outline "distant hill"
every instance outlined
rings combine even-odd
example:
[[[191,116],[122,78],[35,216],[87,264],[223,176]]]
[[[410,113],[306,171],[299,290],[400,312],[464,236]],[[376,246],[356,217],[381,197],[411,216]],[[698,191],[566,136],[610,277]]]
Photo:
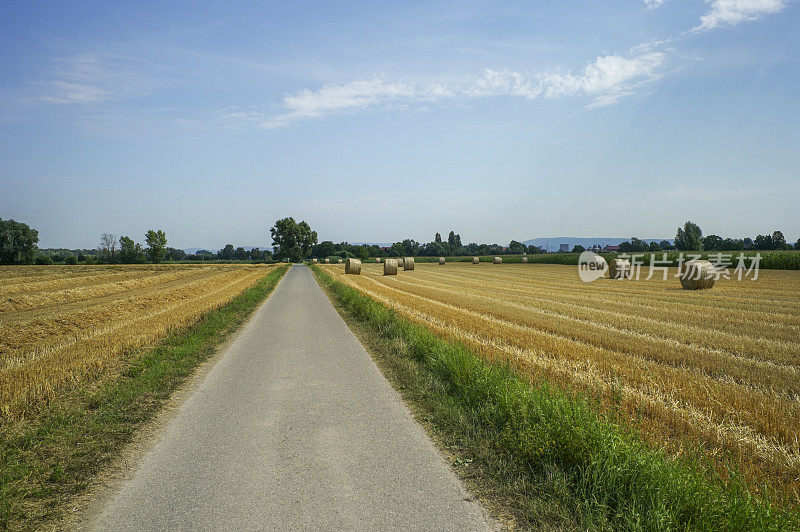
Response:
[[[630,240],[630,237],[598,237],[594,238],[578,237],[548,237],[546,238],[536,238],[524,241],[525,245],[533,245],[551,251],[558,251],[561,244],[567,244],[570,250],[576,245],[580,245],[587,248],[597,244],[603,247],[607,245],[617,245],[625,241]],[[647,242],[659,242],[663,240],[673,241],[669,238],[658,238],[656,239],[641,239]]]

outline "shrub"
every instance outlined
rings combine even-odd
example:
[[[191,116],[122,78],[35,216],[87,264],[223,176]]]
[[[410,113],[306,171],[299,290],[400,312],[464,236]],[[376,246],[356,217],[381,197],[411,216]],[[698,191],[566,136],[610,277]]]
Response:
[[[38,265],[51,265],[53,261],[49,255],[48,255],[41,254],[36,257],[35,262]]]

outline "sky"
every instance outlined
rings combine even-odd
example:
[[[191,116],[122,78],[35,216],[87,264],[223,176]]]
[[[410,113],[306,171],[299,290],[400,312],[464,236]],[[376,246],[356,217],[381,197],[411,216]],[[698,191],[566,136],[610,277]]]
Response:
[[[165,2],[0,2],[0,218],[20,220],[39,230],[40,247],[96,247],[103,231],[142,240],[148,228],[163,228],[172,247],[218,249],[227,243],[268,247],[270,226],[285,215],[308,221],[322,240],[360,242],[431,241],[435,232],[457,231],[465,242],[506,243],[540,236],[671,238],[686,219],[696,221],[705,233],[737,238],[781,230],[790,242],[800,238],[800,2],[788,0],[649,0],[566,2]]]

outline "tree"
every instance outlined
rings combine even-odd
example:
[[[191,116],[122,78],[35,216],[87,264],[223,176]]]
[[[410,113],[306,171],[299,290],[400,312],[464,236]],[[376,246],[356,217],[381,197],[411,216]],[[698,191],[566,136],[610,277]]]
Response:
[[[167,239],[165,233],[161,230],[148,230],[146,234],[146,242],[147,244],[146,253],[149,260],[154,263],[158,263],[162,262],[166,255],[166,249]]]
[[[782,250],[788,248],[785,238],[781,231],[774,231],[771,238],[772,244],[772,248],[778,250]]]
[[[232,244],[228,244],[217,253],[218,258],[222,260],[233,260],[235,254],[235,250]]]
[[[683,228],[678,228],[675,241],[676,248],[680,251],[702,251],[702,232],[699,226],[690,221],[687,221]]]
[[[187,255],[185,251],[176,248],[168,247],[167,250],[167,254],[170,260],[177,261],[185,259]]]
[[[754,249],[761,250],[771,250],[773,245],[771,236],[765,235],[758,235],[755,239],[753,245]]]
[[[246,260],[248,256],[247,251],[242,247],[237,247],[234,253],[234,258],[237,260]]]
[[[794,247],[796,250],[800,250],[800,239],[799,237],[797,241],[794,245]]]
[[[78,261],[74,254],[68,254],[65,258],[64,260],[65,264],[70,265],[76,265]]]
[[[508,254],[513,254],[517,255],[524,254],[528,251],[527,250],[526,246],[518,241],[512,240],[509,245],[507,250]],[[460,237],[459,240],[460,242]]]
[[[98,249],[103,260],[107,263],[113,263],[115,258],[117,245],[117,237],[113,234],[103,233],[100,238],[100,242]]]
[[[293,262],[299,262],[308,257],[317,241],[317,233],[311,229],[309,225],[304,221],[297,223],[291,216],[277,221],[270,231],[275,251],[274,257],[279,260],[288,258]]]
[[[659,247],[661,251],[665,251],[673,249],[675,247],[667,240],[661,240],[663,241],[659,242]]]
[[[571,252],[574,253],[582,253],[587,250],[585,250],[584,246],[580,245],[575,245],[572,250]]]
[[[144,254],[141,245],[135,242],[130,238],[126,236],[121,236],[119,240],[120,248],[119,257],[121,262],[125,264],[135,264],[144,262]]]
[[[718,250],[722,249],[723,244],[723,240],[720,236],[714,235],[709,235],[703,238],[703,248],[706,250]]]
[[[0,217],[0,264],[8,264],[29,263],[33,261],[35,257],[37,248],[38,239],[38,231],[30,228],[27,224],[10,220],[4,220]]]
[[[653,252],[657,252],[661,251],[661,247],[659,243],[654,241],[649,243],[649,251]]]
[[[437,232],[436,234],[435,232],[435,237],[434,242],[437,243],[441,244],[442,243],[442,239],[441,234]]]
[[[454,251],[462,247],[460,235],[454,233],[454,231],[450,231],[448,238],[448,243]]]

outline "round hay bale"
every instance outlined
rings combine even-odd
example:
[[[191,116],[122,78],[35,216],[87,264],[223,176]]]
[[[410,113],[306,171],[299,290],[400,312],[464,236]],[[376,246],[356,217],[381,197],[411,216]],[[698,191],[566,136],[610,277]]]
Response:
[[[345,263],[345,274],[350,274],[359,275],[361,272],[361,267],[362,265],[360,259],[348,258]]]
[[[399,259],[396,259],[398,264],[399,265],[397,266],[402,268],[404,265],[404,260],[402,258],[398,258]]]
[[[384,263],[384,275],[397,275],[398,271],[398,263],[397,259],[387,258]]]
[[[413,271],[414,269],[414,258],[412,257],[405,257],[403,260],[403,267],[404,271]]]
[[[318,260],[317,258],[313,258],[312,261],[312,263],[316,264],[317,262],[318,264]]]
[[[480,262],[480,261],[479,257],[473,257],[472,260],[472,264],[479,264]]]
[[[629,260],[621,259],[612,259],[608,266],[609,279],[622,279],[629,278],[631,274],[631,265]]]
[[[324,261],[325,264],[330,264],[330,260],[329,258],[325,258]]]
[[[681,284],[683,288],[689,290],[708,289],[714,286],[717,277],[717,273],[713,264],[707,260],[690,260],[682,264],[679,271]]]
[[[337,258],[337,263],[341,264],[343,261],[340,257],[338,260]]]
[[[382,263],[383,259],[379,257],[377,259],[376,257],[376,262],[378,263]]]
[[[445,265],[446,261],[444,257],[439,257],[438,262],[439,265]]]
[[[496,264],[500,264],[503,262],[501,257],[494,257],[493,259],[493,263]]]
[[[521,259],[522,264],[523,263],[527,263],[528,261],[528,260],[527,256],[523,256]]]

